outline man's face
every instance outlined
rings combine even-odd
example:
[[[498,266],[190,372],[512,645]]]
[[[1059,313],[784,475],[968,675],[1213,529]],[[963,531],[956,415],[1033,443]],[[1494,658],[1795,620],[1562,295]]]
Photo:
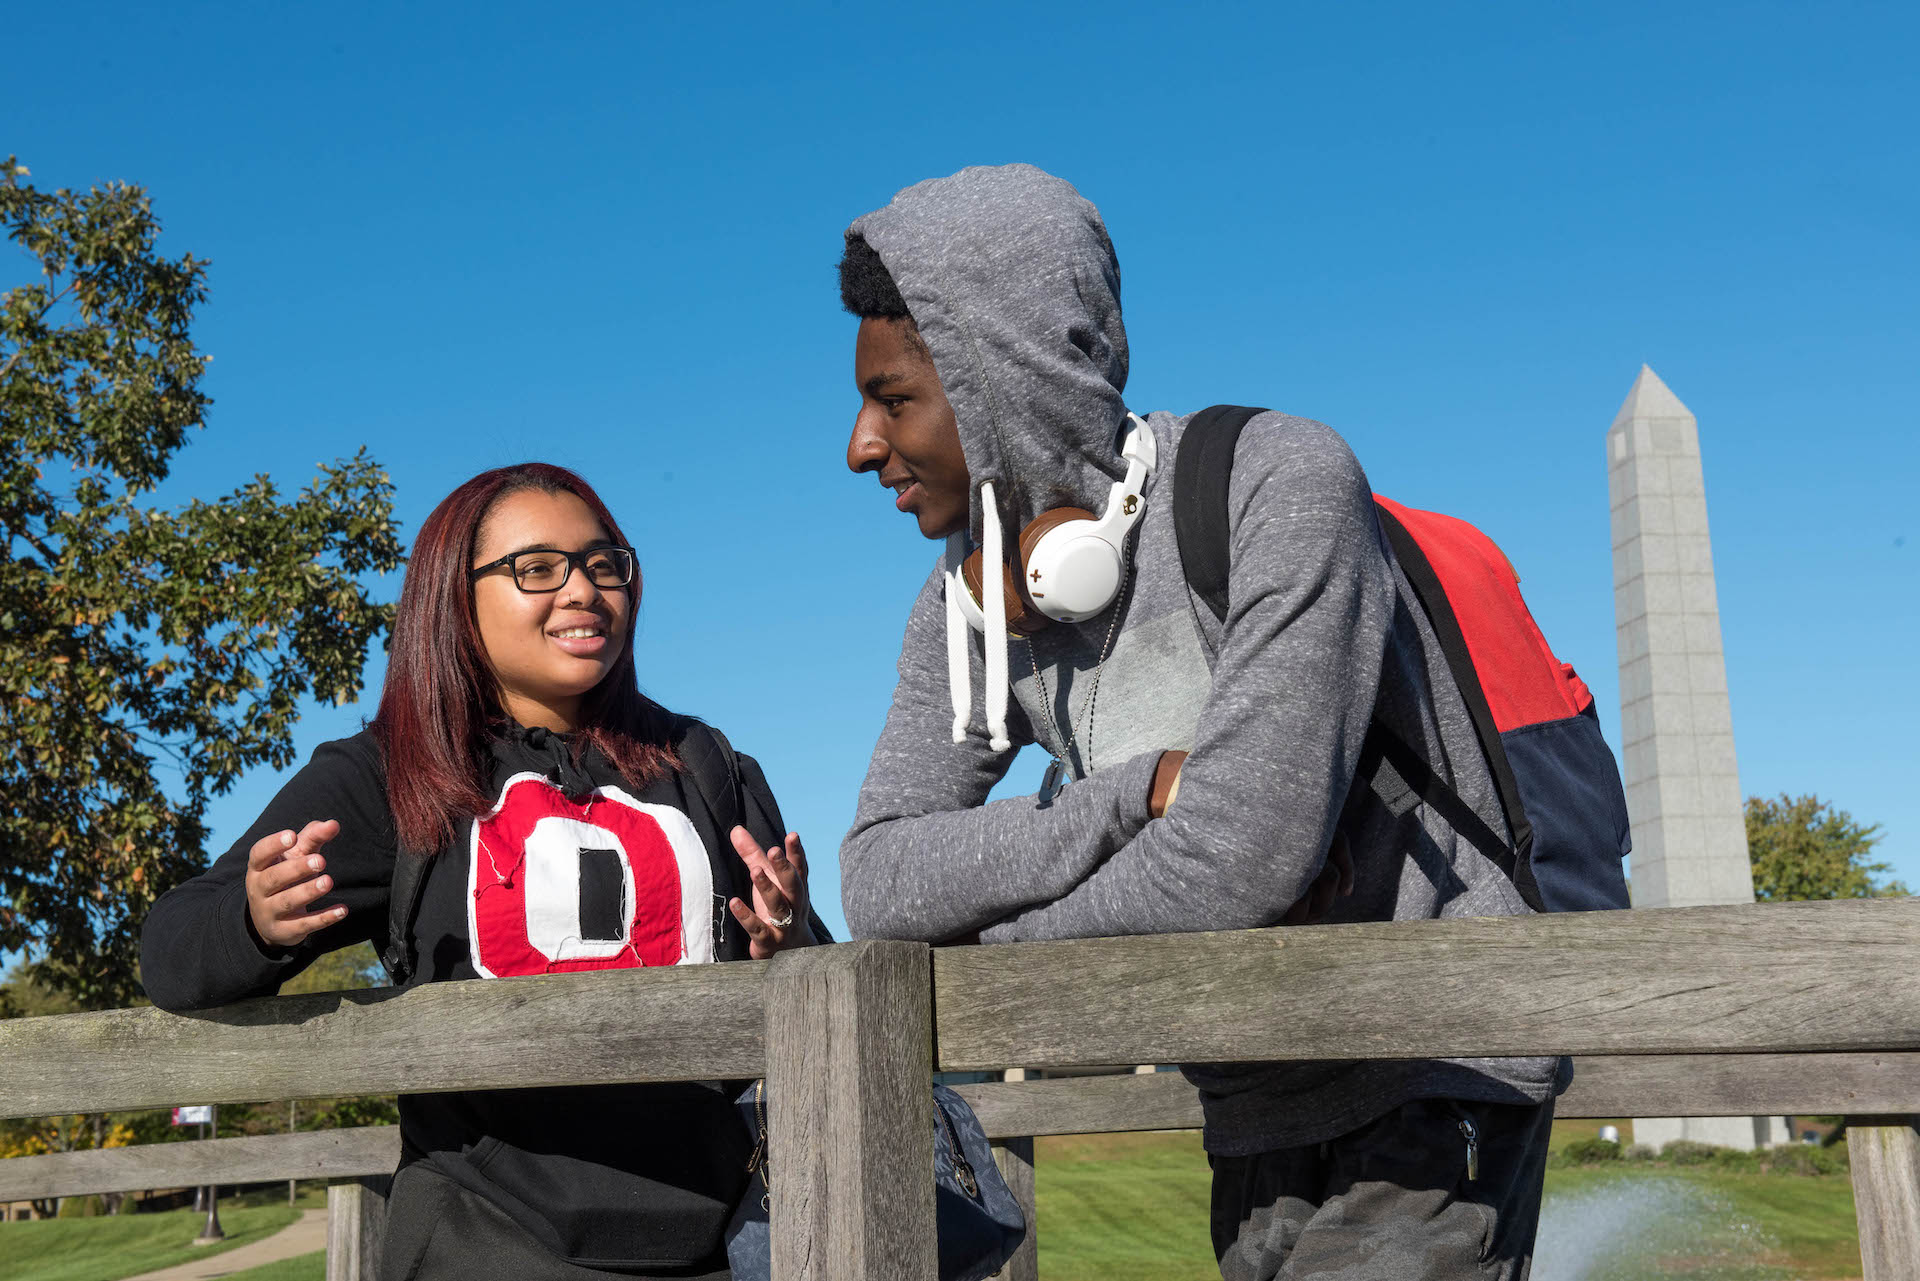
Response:
[[[860,323],[856,345],[856,382],[862,399],[848,445],[847,462],[852,472],[877,472],[881,485],[894,491],[896,508],[914,514],[924,538],[939,539],[964,529],[968,521],[970,484],[955,418],[929,355],[905,318],[867,318]]]

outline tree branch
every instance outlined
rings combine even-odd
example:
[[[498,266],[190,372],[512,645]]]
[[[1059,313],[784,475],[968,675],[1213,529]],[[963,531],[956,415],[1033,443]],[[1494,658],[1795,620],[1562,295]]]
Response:
[[[43,307],[36,319],[43,320],[55,305],[74,291],[77,281],[77,277],[57,294],[53,295]],[[0,380],[4,380],[27,349],[24,345],[10,356],[0,366]]]

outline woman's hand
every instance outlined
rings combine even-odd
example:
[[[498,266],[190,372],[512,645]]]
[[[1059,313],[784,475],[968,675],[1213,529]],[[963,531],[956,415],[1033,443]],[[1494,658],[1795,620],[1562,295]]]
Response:
[[[786,948],[811,945],[816,942],[808,923],[810,904],[805,853],[797,833],[788,832],[783,846],[762,851],[746,828],[735,825],[730,835],[734,848],[751,873],[754,899],[751,908],[738,897],[729,900],[729,908],[750,937],[750,957],[763,960]]]
[[[297,834],[289,829],[260,838],[250,850],[245,881],[249,919],[258,938],[270,947],[290,948],[305,940],[309,935],[344,918],[347,909],[338,905],[310,911],[311,904],[334,888],[332,879],[324,874],[325,860],[319,851],[340,832],[338,822],[330,820],[309,823]]]

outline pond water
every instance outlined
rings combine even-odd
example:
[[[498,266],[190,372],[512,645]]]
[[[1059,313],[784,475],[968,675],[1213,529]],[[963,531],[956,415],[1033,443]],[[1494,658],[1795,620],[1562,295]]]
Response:
[[[1792,1276],[1789,1270],[1764,1262],[1770,1244],[1757,1225],[1741,1217],[1730,1203],[1709,1190],[1683,1179],[1643,1177],[1616,1181],[1548,1197],[1543,1206],[1532,1274],[1533,1281],[1773,1281]]]

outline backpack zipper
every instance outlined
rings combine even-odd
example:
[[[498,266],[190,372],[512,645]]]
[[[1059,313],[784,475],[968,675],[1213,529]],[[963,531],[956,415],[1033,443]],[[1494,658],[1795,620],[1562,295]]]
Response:
[[[979,1199],[979,1186],[976,1176],[961,1147],[959,1138],[948,1116],[936,1099],[934,1110],[941,1121],[949,1140],[950,1152],[957,1180],[970,1199]]]

